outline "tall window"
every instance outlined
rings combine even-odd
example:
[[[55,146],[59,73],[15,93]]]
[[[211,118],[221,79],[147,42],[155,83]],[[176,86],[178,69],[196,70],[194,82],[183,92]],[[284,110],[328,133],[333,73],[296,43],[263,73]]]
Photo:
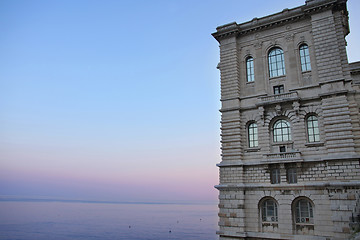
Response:
[[[258,135],[257,124],[255,123],[251,123],[250,125],[249,123],[248,130],[248,139],[249,147],[257,147],[258,145]]]
[[[247,78],[247,82],[253,82],[254,80],[254,64],[253,57],[248,57],[246,60],[246,68]]]
[[[271,180],[271,184],[279,184],[281,181],[280,169],[278,168],[275,168],[271,169],[271,175],[270,173]]]
[[[307,125],[308,141],[311,142],[319,142],[320,140],[320,135],[319,131],[318,120],[316,116],[312,115],[313,116],[309,116],[306,121]]]
[[[280,76],[285,75],[285,70],[284,57],[283,50],[280,48],[274,48],[269,52],[268,56],[269,68],[269,72],[270,78]]]
[[[265,222],[276,222],[278,221],[278,217],[277,204],[274,200],[270,199],[266,199],[262,204],[261,208],[262,221]]]
[[[299,199],[295,204],[295,222],[298,224],[313,224],[313,207],[311,203],[308,199]]]
[[[308,45],[304,44],[302,44],[299,49],[300,54],[300,58],[301,66],[303,72],[306,71],[310,71],[311,69],[310,59]]]
[[[279,142],[290,141],[291,139],[291,131],[290,126],[288,122],[282,119],[280,119],[274,123],[273,132],[273,141],[275,142]]]

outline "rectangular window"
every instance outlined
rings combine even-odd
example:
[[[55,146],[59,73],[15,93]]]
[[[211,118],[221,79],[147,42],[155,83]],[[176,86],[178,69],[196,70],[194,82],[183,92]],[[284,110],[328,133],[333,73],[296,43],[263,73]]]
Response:
[[[297,172],[296,168],[288,168],[287,171],[287,179],[288,183],[297,183]]]
[[[249,123],[248,130],[248,137],[249,145],[250,149],[252,147],[258,147],[258,135],[257,124],[255,123],[251,123],[250,125]]]
[[[286,147],[284,146],[280,146],[279,148],[280,152],[286,152]]]
[[[279,94],[284,93],[284,85],[277,85],[279,86],[275,86],[273,87],[274,93],[275,94]]]
[[[313,116],[308,117],[306,121],[307,121],[307,125],[308,139],[309,142],[319,142],[320,140],[320,134],[319,130],[318,121],[317,117],[312,115]]]
[[[247,76],[247,82],[254,82],[254,62],[252,57],[248,57],[246,60],[246,64]]]
[[[280,175],[280,169],[278,168],[274,168],[272,169],[271,170],[271,183],[274,184],[278,184],[281,182],[280,178],[281,180]]]
[[[300,55],[301,67],[303,72],[308,71],[312,70],[311,69],[310,59],[308,46],[306,44],[302,44],[304,45],[301,45],[299,51],[300,51]]]

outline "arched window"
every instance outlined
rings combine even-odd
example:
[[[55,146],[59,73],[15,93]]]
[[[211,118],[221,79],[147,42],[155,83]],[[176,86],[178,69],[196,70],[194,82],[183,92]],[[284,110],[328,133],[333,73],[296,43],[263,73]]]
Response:
[[[291,132],[290,125],[286,120],[280,119],[274,123],[273,132],[273,141],[276,142],[281,142],[290,141],[291,139]]]
[[[254,64],[253,57],[248,57],[246,60],[246,70],[247,78],[247,82],[253,82],[254,80]]]
[[[299,49],[300,54],[300,58],[301,66],[303,72],[308,71],[312,70],[311,69],[310,59],[308,45],[304,44],[302,44]]]
[[[293,209],[295,216],[295,223],[298,224],[312,224],[314,223],[313,216],[314,216],[313,211],[313,206],[311,202],[306,198],[301,198],[297,200],[293,206],[294,209]]]
[[[258,134],[257,125],[256,123],[252,123],[248,125],[248,143],[250,148],[253,147],[258,147]]]
[[[278,215],[277,204],[275,200],[271,199],[265,199],[261,204],[261,212],[262,222],[278,222]]]
[[[270,78],[280,76],[285,75],[285,70],[284,57],[283,50],[280,48],[273,48],[269,53],[268,55],[269,71]]]
[[[306,119],[307,128],[308,138],[308,142],[319,142],[320,140],[320,135],[319,131],[318,120],[316,116],[312,115]]]

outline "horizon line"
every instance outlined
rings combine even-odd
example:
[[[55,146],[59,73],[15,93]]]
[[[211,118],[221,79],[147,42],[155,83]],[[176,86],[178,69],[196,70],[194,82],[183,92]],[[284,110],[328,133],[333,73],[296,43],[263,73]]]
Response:
[[[216,206],[217,202],[215,201],[171,201],[167,202],[163,201],[160,202],[156,201],[122,201],[100,200],[94,200],[78,199],[74,199],[47,197],[43,197],[37,196],[39,197],[21,196],[14,196],[0,195],[0,202],[52,202],[75,203],[80,203],[103,204],[141,204],[154,205],[158,204],[159,205],[163,205],[167,204],[170,205],[172,204],[177,205],[175,204],[182,205],[200,205],[204,204],[209,205],[215,204]]]

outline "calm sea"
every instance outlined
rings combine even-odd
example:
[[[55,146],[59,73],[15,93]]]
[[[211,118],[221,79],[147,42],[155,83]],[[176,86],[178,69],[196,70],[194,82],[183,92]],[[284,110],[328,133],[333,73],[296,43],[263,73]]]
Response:
[[[41,201],[37,202],[29,201],[0,201],[0,239],[13,240],[64,240],[71,239],[82,240],[111,240],[121,239],[132,240],[159,240],[163,239],[186,240],[213,240],[217,239],[216,235],[217,223],[217,204],[136,204],[69,202],[47,201]]]

